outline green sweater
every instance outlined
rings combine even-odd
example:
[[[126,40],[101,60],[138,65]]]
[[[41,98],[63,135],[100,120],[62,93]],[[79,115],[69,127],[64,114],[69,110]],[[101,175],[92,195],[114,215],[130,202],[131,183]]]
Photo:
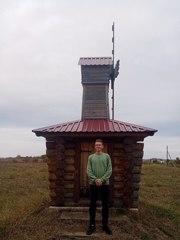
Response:
[[[90,180],[90,184],[95,185],[95,180],[97,179],[101,179],[103,183],[103,185],[109,185],[109,179],[112,173],[112,166],[110,156],[106,153],[93,153],[95,154],[91,154],[88,158],[87,171],[87,175],[88,175]]]

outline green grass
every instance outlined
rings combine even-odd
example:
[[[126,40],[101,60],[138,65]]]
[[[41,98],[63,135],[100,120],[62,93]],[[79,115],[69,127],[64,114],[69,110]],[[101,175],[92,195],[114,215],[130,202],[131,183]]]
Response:
[[[8,228],[8,226],[19,221],[20,219],[25,218],[46,202],[48,201],[48,185],[47,168],[46,164],[40,163],[10,163],[0,162],[0,236],[4,236]]]
[[[167,166],[163,164],[162,165],[156,164],[152,164],[150,165],[144,164],[142,168],[142,175],[141,179],[142,181],[141,185],[140,198],[141,201],[146,203],[146,204],[164,208],[164,209],[168,209],[177,213],[178,214],[180,214],[180,208],[179,204],[180,194],[180,168],[172,167]]]
[[[66,228],[70,231],[75,231],[72,229],[79,229],[79,226],[75,226],[73,222],[63,225],[58,212],[51,212],[48,210],[49,202],[49,198],[47,165],[44,163],[18,163],[0,162],[0,239],[7,240],[45,240],[52,236],[59,233]],[[112,226],[115,239],[123,239],[162,240],[170,239],[179,240],[180,232],[180,176],[180,168],[171,167],[164,165],[143,164],[142,169],[139,210],[138,216],[135,217],[129,213],[120,215],[120,222]],[[82,223],[81,229],[86,229],[88,223]]]
[[[169,240],[170,239],[179,239],[180,233],[179,228],[180,230],[180,168],[167,166],[168,165],[151,164],[149,165],[145,163],[142,167],[141,185],[140,196],[140,205],[139,209],[142,214],[143,218],[142,220],[145,225],[151,226],[152,223],[155,228],[159,230],[165,237],[161,239],[166,239],[167,236]],[[151,236],[147,233],[143,239],[151,239]]]

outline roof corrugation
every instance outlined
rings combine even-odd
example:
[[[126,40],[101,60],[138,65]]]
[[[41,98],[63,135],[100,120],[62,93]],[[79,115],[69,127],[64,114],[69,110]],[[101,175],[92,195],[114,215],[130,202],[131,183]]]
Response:
[[[99,119],[87,119],[83,120],[76,121],[70,122],[68,122],[47,127],[37,129],[33,130],[33,132],[38,133],[67,133],[71,132],[75,133],[80,132],[107,132],[112,133],[129,132],[133,132],[131,133],[138,132],[152,132],[152,133],[157,131],[157,130],[140,126],[137,125],[124,122],[115,120]]]
[[[112,58],[110,57],[89,57],[87,58],[80,58],[79,61],[79,63],[77,64],[82,65],[112,65]]]

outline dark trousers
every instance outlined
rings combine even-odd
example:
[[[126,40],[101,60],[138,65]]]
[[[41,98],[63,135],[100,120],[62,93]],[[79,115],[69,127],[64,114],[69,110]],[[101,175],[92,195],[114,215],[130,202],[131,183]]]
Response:
[[[97,187],[99,186],[94,185],[90,185],[90,206],[89,210],[90,218],[90,225],[95,225],[96,207],[96,203],[98,198],[99,192],[101,196],[102,206],[102,224],[103,226],[107,226],[108,224],[109,210],[108,205],[109,191],[109,187],[108,185],[104,185]]]

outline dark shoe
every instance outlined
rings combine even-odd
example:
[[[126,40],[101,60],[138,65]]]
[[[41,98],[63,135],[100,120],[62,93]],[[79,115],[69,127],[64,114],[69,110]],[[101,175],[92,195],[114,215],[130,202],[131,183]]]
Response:
[[[95,225],[90,225],[86,233],[88,234],[86,235],[91,235],[92,233],[96,231],[96,229]]]
[[[111,235],[112,235],[112,231],[111,230],[108,226],[104,226],[103,229],[104,232],[105,230],[106,234]]]

